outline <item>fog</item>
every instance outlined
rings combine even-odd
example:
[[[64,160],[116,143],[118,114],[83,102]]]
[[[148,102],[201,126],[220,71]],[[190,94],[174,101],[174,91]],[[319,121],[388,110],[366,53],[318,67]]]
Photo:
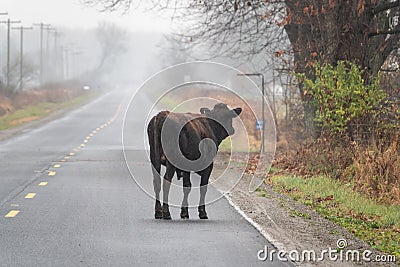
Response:
[[[28,90],[32,88],[38,88],[48,83],[57,83],[73,80],[110,87],[110,85],[118,83],[131,83],[138,84],[163,66],[159,60],[161,47],[160,42],[163,35],[169,33],[169,22],[150,12],[143,12],[139,10],[133,10],[124,14],[120,12],[99,12],[96,8],[83,5],[80,1],[54,1],[44,0],[34,1],[24,0],[18,1],[4,0],[2,4],[0,14],[0,48],[0,81],[3,87],[17,91],[20,83],[21,39],[19,27],[27,27],[31,28],[23,31],[23,86],[22,90]],[[20,22],[10,24],[10,35],[8,36],[7,19]],[[105,25],[109,31],[104,32]],[[43,23],[43,31],[39,23]]]
[[[206,42],[202,46],[191,47],[190,41],[185,39],[176,40],[176,34],[186,27],[181,22],[172,21],[167,12],[144,11],[137,8],[133,8],[124,14],[118,11],[114,12],[100,12],[94,7],[85,6],[79,1],[57,1],[41,0],[33,2],[27,0],[17,1],[5,0],[1,12],[8,12],[8,15],[0,15],[0,21],[5,21],[9,18],[14,21],[19,19],[22,23],[12,23],[12,28],[23,26],[32,28],[23,31],[23,90],[40,87],[47,83],[57,83],[72,80],[90,84],[94,87],[113,87],[118,84],[137,86],[159,70],[175,64],[197,60],[210,60],[227,64],[237,68],[245,73],[258,72],[267,69],[269,64],[263,55],[249,59],[245,58],[240,59],[210,53],[209,47],[213,45]],[[15,91],[20,83],[20,30],[11,28],[10,37],[10,46],[8,46],[7,24],[3,22],[0,26],[0,80],[4,87],[9,79],[10,88]],[[271,84],[272,76],[270,71],[265,71],[266,85]],[[8,47],[10,56],[9,68],[7,72],[7,59]],[[44,22],[44,27],[41,36],[41,27],[37,22]],[[219,74],[209,73],[211,79]]]

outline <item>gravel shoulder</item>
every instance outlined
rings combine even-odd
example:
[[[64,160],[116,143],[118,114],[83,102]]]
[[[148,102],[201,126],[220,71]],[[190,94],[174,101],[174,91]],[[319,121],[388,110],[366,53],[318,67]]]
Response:
[[[337,249],[337,241],[340,239],[346,239],[347,245],[344,250],[358,250],[360,253],[360,262],[329,260],[329,256],[325,255],[325,261],[310,261],[296,262],[295,264],[299,266],[398,266],[397,264],[391,263],[366,262],[362,261],[362,252],[366,250],[372,251],[371,259],[378,254],[384,254],[373,249],[366,243],[353,236],[351,233],[319,215],[317,212],[285,195],[275,192],[268,184],[262,184],[260,188],[262,193],[258,192],[249,192],[248,188],[252,176],[248,174],[244,174],[236,186],[230,190],[227,196],[231,201],[238,208],[249,218],[253,221],[268,240],[275,245],[278,250],[284,250],[288,252],[295,250],[301,252],[307,250],[311,250],[316,251],[317,259],[323,249]],[[215,161],[213,175],[217,175],[223,172],[237,172],[241,170],[234,167],[225,170],[228,155],[219,153]],[[222,191],[227,190],[223,185],[216,183],[213,185]]]

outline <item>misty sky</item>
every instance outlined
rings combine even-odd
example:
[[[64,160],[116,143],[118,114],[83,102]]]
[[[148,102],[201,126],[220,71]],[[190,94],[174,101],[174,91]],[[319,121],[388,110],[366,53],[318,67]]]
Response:
[[[172,22],[167,16],[139,10],[137,7],[132,9],[125,15],[123,11],[111,12],[100,12],[98,7],[89,7],[82,4],[80,0],[0,0],[0,13],[7,12],[9,14],[0,16],[0,21],[4,21],[8,18],[15,20],[20,20],[23,24],[15,24],[11,26],[30,26],[34,23],[40,23],[51,24],[51,28],[55,28],[61,33],[57,43],[58,55],[58,62],[64,70],[64,77],[70,78],[95,69],[99,64],[102,53],[101,47],[96,36],[96,30],[101,22],[111,22],[124,29],[126,33],[125,50],[120,56],[111,59],[113,68],[107,71],[108,76],[120,81],[127,80],[139,80],[147,78],[153,71],[161,68],[162,64],[159,59],[159,51],[158,44],[163,34],[171,32]],[[33,30],[25,30],[24,35],[24,61],[25,65],[37,70],[40,60],[40,48],[39,27],[35,26]],[[43,42],[45,61],[54,67],[56,46],[54,34],[44,30]],[[7,54],[7,37],[5,24],[0,24],[0,80],[4,79]],[[20,40],[19,31],[11,30],[10,46],[11,64],[17,66],[20,58]]]
[[[49,23],[56,27],[59,26],[75,28],[91,28],[96,27],[99,21],[112,21],[121,26],[127,27],[132,31],[140,30],[151,31],[168,31],[170,24],[169,20],[158,15],[143,12],[136,9],[131,9],[127,14],[123,15],[122,12],[99,12],[93,7],[86,7],[77,0],[1,0],[0,8],[0,12],[8,12],[10,18],[14,20],[21,20],[24,26],[29,26],[33,23],[43,22],[44,23]],[[7,16],[1,16],[1,20],[7,19]]]

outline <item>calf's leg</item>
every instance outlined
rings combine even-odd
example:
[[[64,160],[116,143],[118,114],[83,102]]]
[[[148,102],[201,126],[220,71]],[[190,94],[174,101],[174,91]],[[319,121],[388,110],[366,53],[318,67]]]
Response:
[[[163,205],[162,209],[163,215],[163,219],[171,220],[169,219],[171,219],[171,215],[170,215],[168,202],[169,192],[171,184],[172,179],[175,172],[175,168],[172,164],[167,161],[166,164],[166,172],[164,176],[163,183]]]
[[[209,177],[211,173],[213,165],[211,164],[210,166],[201,173],[200,193],[200,199],[198,208],[199,216],[200,219],[208,219],[208,218],[205,207],[205,198],[207,191]]]
[[[160,201],[161,182],[160,171],[161,166],[156,166],[158,167],[152,166],[153,178],[153,184],[155,195],[156,200],[155,205],[155,219],[162,219],[163,217],[162,209]]]
[[[182,201],[180,217],[183,219],[187,219],[189,218],[188,205],[189,207],[188,200],[188,196],[191,190],[190,172],[183,172],[183,190],[184,196]]]

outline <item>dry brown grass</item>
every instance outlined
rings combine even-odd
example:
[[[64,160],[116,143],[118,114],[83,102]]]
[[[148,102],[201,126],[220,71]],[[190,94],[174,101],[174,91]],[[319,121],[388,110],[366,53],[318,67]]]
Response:
[[[2,116],[6,114],[14,111],[14,107],[10,99],[7,97],[0,95],[0,116]]]
[[[53,88],[51,89],[31,90],[18,93],[9,96],[1,95],[0,93],[0,116],[6,115],[16,110],[24,108],[28,106],[35,105],[42,103],[62,103],[72,99],[82,94],[84,92],[80,89],[65,89]]]
[[[382,203],[396,205],[400,204],[400,142],[396,139],[377,141],[362,146],[345,138],[333,140],[328,138],[320,138],[315,141],[305,141],[300,144],[292,144],[288,139],[295,143],[294,139],[287,138],[281,138],[281,144],[277,144],[277,153],[274,162],[274,166],[287,172],[305,177],[324,175],[346,182],[350,181],[354,183],[354,190],[362,193]]]
[[[376,145],[365,148],[358,148],[353,158],[353,162],[346,170],[344,174],[353,178],[356,190],[363,192],[376,199],[382,202],[400,205],[400,146],[398,140],[394,140],[390,145],[380,147]]]
[[[61,103],[69,100],[82,94],[82,90],[76,89],[45,89],[43,90],[33,90],[20,93],[12,96],[11,99],[13,106],[17,109],[25,107],[29,105],[34,105],[45,102],[54,103]]]
[[[39,119],[37,118],[41,118],[38,116],[30,116],[28,117],[22,118],[14,120],[13,119],[10,123],[11,126],[21,125],[20,124],[33,121]]]

